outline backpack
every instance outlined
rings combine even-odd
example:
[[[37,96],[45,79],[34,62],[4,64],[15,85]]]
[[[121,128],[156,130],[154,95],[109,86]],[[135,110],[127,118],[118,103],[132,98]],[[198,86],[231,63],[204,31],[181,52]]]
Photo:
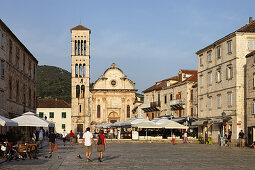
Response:
[[[101,145],[102,144],[102,140],[100,136],[98,136],[98,140],[97,145]]]

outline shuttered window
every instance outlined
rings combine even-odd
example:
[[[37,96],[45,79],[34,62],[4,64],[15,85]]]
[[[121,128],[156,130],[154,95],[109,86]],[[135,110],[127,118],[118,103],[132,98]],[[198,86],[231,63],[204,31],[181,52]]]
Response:
[[[249,40],[249,50],[255,50],[255,40]]]

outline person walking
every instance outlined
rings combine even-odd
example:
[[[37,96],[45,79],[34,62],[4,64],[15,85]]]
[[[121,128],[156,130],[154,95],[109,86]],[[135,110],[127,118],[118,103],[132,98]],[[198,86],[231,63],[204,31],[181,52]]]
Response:
[[[176,145],[175,144],[175,135],[176,134],[172,133],[172,144]]]
[[[230,146],[231,142],[231,140],[232,132],[230,130],[228,134],[227,141],[228,141],[227,146]]]
[[[74,132],[73,134],[72,129],[69,134],[70,142],[71,147],[73,145],[74,137]]]
[[[244,133],[242,129],[239,133],[239,144],[240,148],[244,147]]]
[[[42,142],[43,144],[44,134],[42,129],[40,129],[39,136],[39,141],[40,149],[44,148],[43,147]]]
[[[55,144],[57,144],[57,140],[56,136],[53,132],[53,130],[51,130],[50,134],[48,136],[49,150],[49,152],[51,155],[54,150]]]
[[[62,137],[64,145],[65,146],[66,139],[67,135],[67,133],[64,128],[62,135]]]
[[[105,152],[106,142],[106,138],[104,134],[102,133],[104,133],[103,130],[100,130],[99,134],[100,133],[97,138],[97,143],[96,141],[97,145],[97,149],[99,157],[98,160],[100,162],[102,162],[103,154],[104,150]]]
[[[187,132],[185,130],[184,137],[184,143],[188,144],[187,143]]]
[[[33,131],[32,140],[34,144],[35,144],[37,140],[36,134],[36,130]]]
[[[85,146],[86,158],[87,158],[86,162],[90,161],[91,162],[93,161],[90,159],[92,152],[92,142],[95,146],[95,144],[92,133],[91,134],[90,129],[91,128],[87,127],[86,131],[83,135],[83,145],[81,146]]]

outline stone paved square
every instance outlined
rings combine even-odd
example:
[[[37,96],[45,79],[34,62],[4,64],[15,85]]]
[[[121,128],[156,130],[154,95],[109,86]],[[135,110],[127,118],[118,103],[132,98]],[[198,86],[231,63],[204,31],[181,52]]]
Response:
[[[81,144],[77,144],[72,147],[68,145],[64,147],[62,143],[59,140],[59,150],[50,158],[45,158],[45,155],[48,155],[48,147],[46,147],[40,152],[38,161],[34,159],[28,160],[13,161],[0,164],[0,169],[68,169],[97,169],[101,170],[106,169],[177,169],[255,169],[255,150],[248,148],[241,149],[236,147],[222,147],[214,145],[184,144],[178,144],[174,145],[166,143],[112,143],[108,144],[106,151],[104,154],[104,159],[102,163],[98,162],[96,149],[93,148],[92,158],[93,162],[85,163],[85,155],[84,150],[81,146]],[[82,159],[78,159],[77,155],[81,155]]]

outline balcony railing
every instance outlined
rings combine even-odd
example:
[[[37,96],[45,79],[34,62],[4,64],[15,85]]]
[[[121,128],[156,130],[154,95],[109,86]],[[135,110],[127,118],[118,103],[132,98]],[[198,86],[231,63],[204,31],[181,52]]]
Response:
[[[160,107],[160,101],[156,101],[158,102],[152,102],[150,103],[150,107]]]
[[[175,105],[181,105],[185,104],[184,100],[180,99],[175,99],[177,100],[171,100],[170,102],[170,106]]]

